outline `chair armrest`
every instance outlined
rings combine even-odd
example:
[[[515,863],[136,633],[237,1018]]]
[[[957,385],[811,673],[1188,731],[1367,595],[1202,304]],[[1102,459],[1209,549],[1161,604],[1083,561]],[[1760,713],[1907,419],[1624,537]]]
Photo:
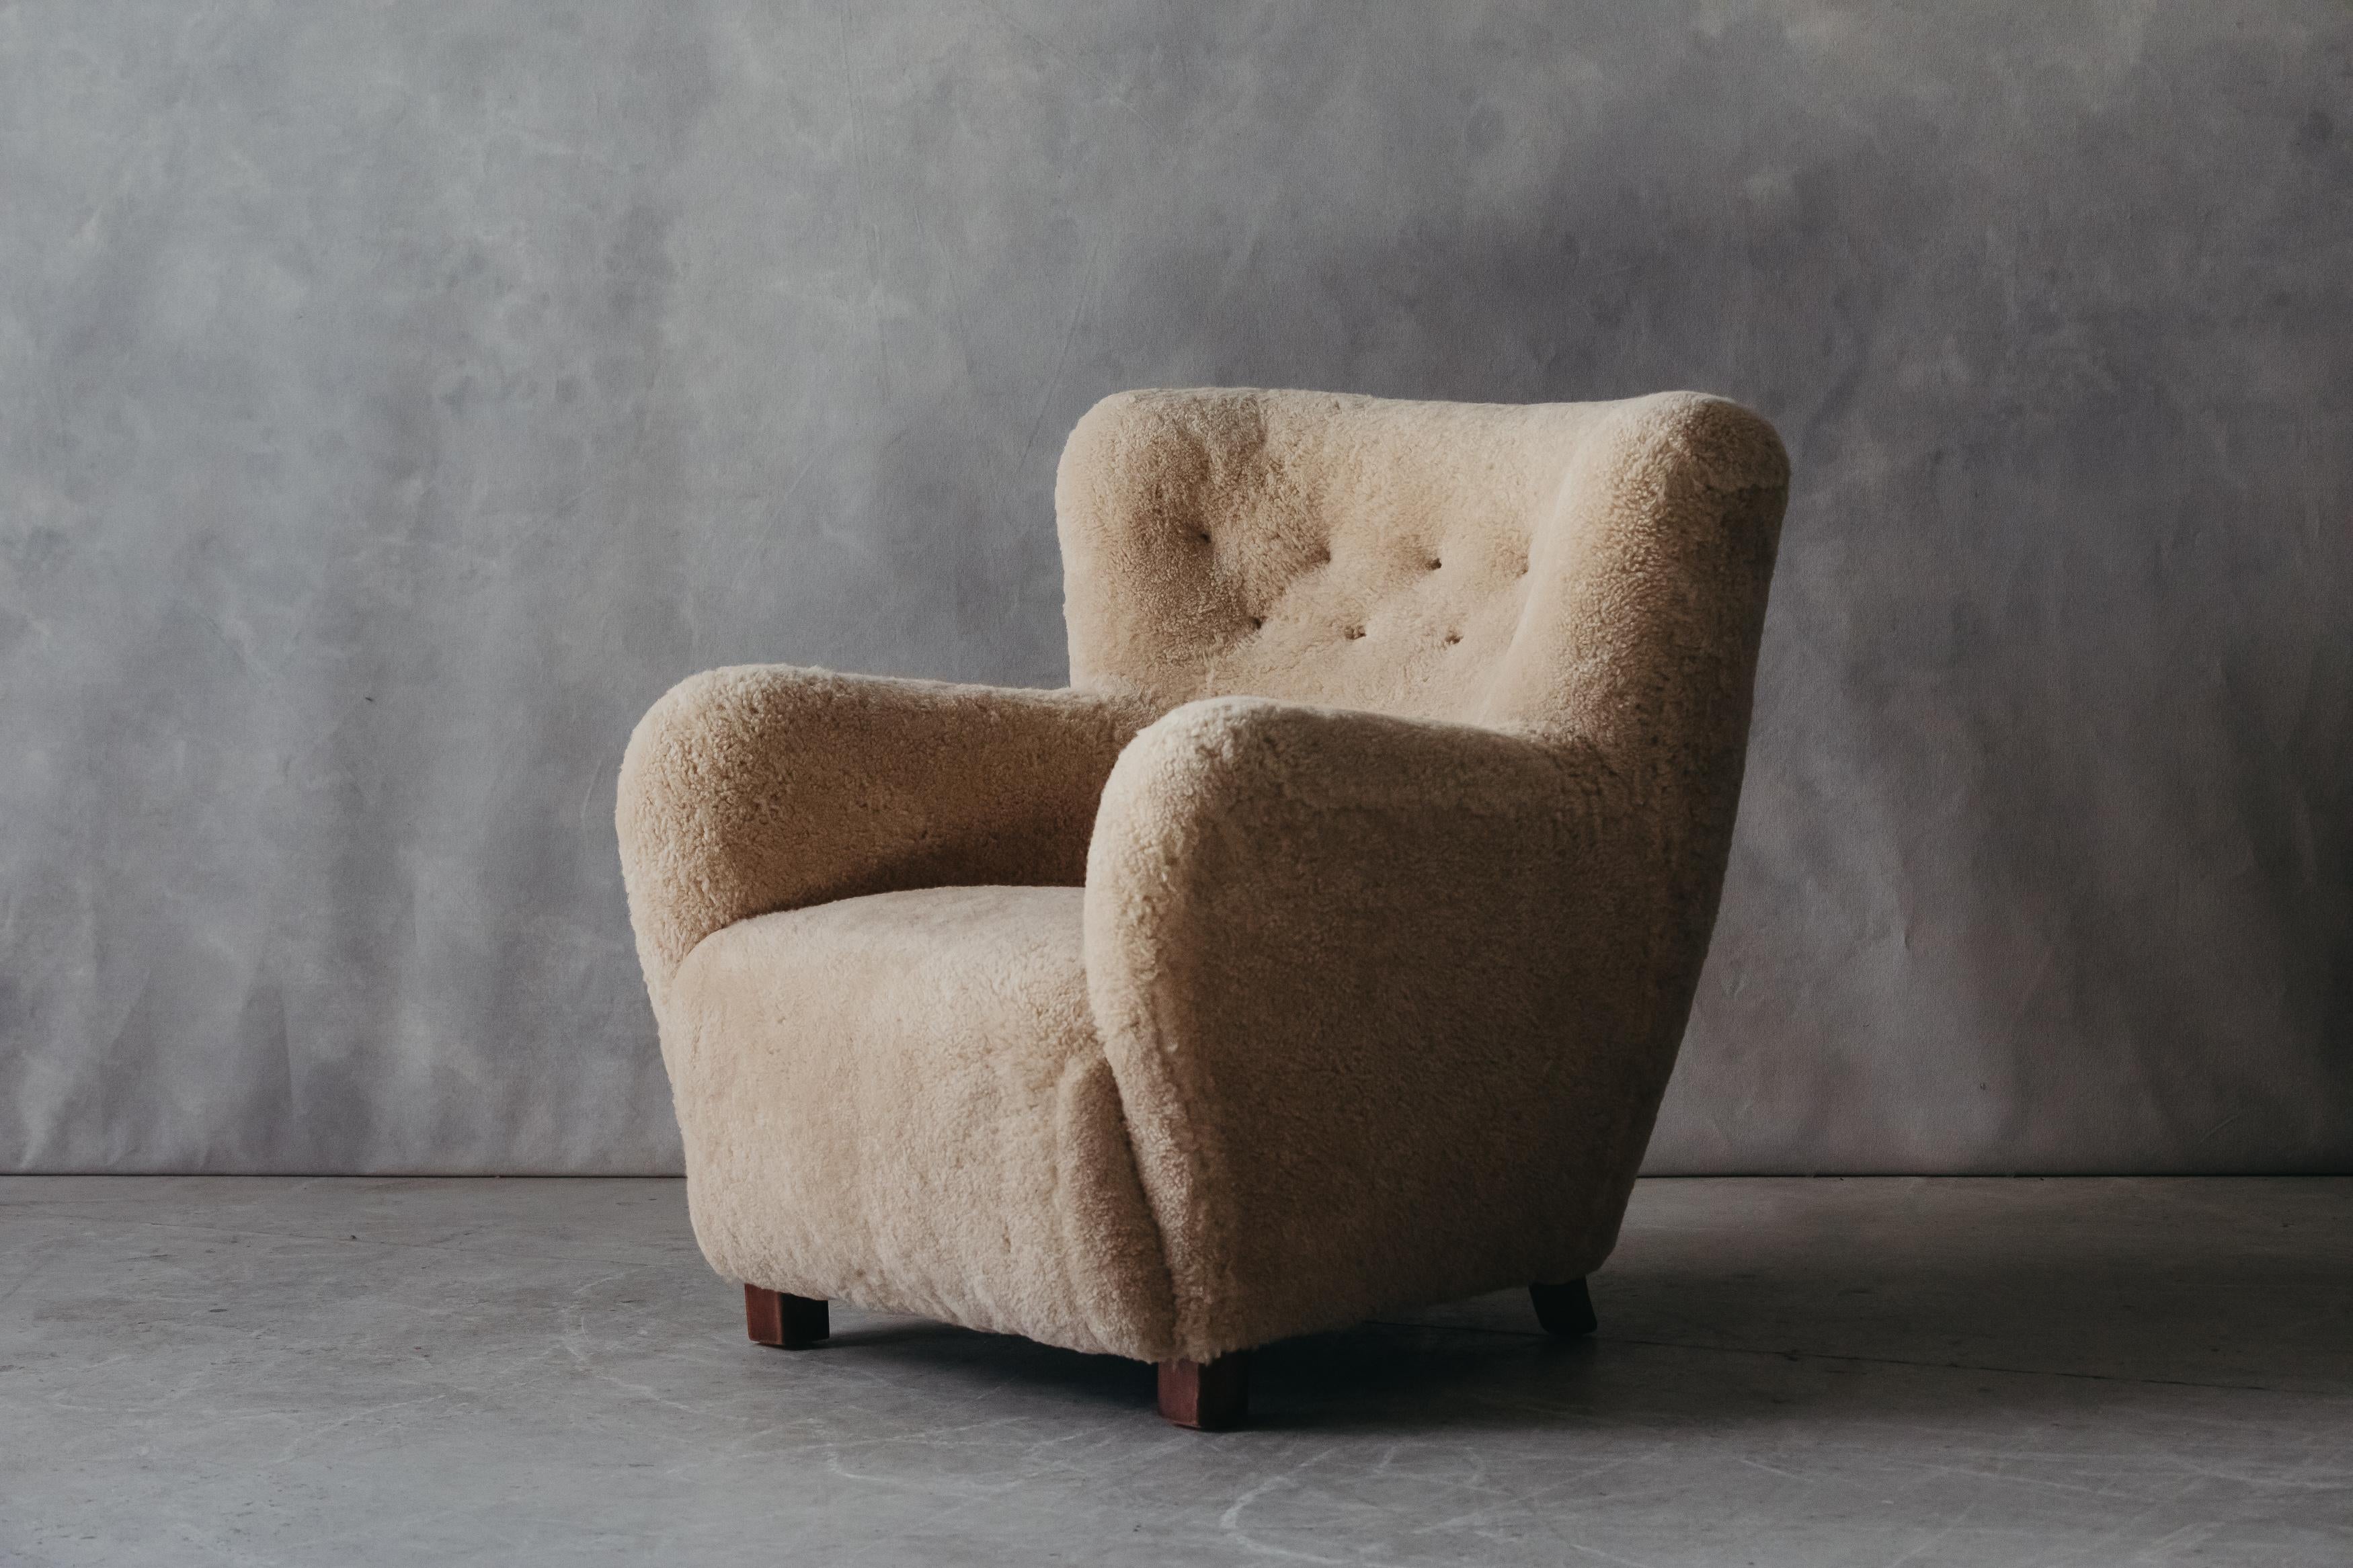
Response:
[[[1121,756],[1103,794],[1086,871],[1085,949],[1090,991],[1177,1293],[1179,1354],[1198,1360],[1316,1325],[1337,1326],[1388,1308],[1586,1273],[1609,1251],[1677,1047],[1712,910],[1677,910],[1658,873],[1662,842],[1641,826],[1613,771],[1584,742],[1229,697],[1184,705],[1140,734]]]
[[[620,770],[616,822],[640,958],[658,1010],[676,967],[704,936],[749,916],[869,893],[944,884],[1079,884],[1098,794],[1121,748],[1158,710],[1134,700],[1083,693],[955,685],[776,666],[720,668],[685,679],[654,705],[634,731]]]

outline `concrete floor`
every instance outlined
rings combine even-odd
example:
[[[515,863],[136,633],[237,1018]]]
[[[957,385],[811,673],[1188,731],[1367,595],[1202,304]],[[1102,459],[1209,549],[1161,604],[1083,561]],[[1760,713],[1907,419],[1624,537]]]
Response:
[[[11,1563],[1178,1563],[1795,1564],[2346,1564],[2353,1562],[2353,1181],[1654,1181],[1640,1189],[1619,1254],[1594,1284],[1602,1335],[1584,1348],[1541,1339],[1522,1296],[1509,1293],[1276,1347],[1257,1359],[1253,1427],[1215,1437],[1171,1430],[1155,1417],[1147,1368],[841,1309],[830,1347],[792,1355],[744,1342],[737,1291],[709,1275],[688,1237],[681,1186],[670,1182],[11,1178],[0,1181],[0,1561]]]

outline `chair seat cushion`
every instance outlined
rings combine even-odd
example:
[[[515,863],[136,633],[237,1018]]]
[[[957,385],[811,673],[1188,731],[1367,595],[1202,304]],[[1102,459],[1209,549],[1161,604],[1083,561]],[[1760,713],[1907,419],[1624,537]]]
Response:
[[[776,1290],[909,1312],[1080,1349],[1159,1360],[1173,1342],[1171,1292],[1155,1228],[1138,1182],[1118,1096],[1091,1014],[1082,952],[1082,891],[1077,888],[960,887],[883,893],[749,919],[710,935],[683,962],[665,1008],[664,1047],[685,1142],[692,1221],[704,1251],[722,1273]]]

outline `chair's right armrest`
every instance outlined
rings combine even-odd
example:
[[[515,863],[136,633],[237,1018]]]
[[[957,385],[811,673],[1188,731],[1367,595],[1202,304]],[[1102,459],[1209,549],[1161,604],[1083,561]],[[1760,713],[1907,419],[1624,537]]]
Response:
[[[1090,996],[1176,1292],[1178,1354],[1196,1360],[1404,1305],[1583,1274],[1607,1253],[1673,1058],[1714,901],[1688,909],[1672,901],[1659,847],[1607,761],[1586,743],[1468,725],[1232,697],[1181,706],[1131,742],[1107,783],[1090,854],[1083,932]]]
[[[1068,690],[1033,690],[856,676],[797,667],[764,666],[716,669],[684,680],[656,703],[634,731],[619,774],[617,823],[632,921],[649,987],[659,1010],[676,968],[704,936],[754,915],[859,895],[926,886],[991,884],[1080,884],[1100,790],[1124,743],[1161,710],[1137,700]]]

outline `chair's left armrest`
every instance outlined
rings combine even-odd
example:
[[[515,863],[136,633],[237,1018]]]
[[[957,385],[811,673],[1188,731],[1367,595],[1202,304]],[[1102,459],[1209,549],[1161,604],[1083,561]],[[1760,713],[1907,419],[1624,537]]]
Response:
[[[863,894],[943,884],[1079,884],[1099,793],[1122,746],[1160,710],[1147,702],[1069,690],[1032,690],[847,675],[812,668],[763,665],[718,669],[688,679],[659,700],[636,728],[620,770],[616,817],[633,922],[649,989],[659,1008],[675,968],[704,936],[754,915]]]
[[[1247,699],[1214,699],[1180,707],[1132,742],[1105,787],[1086,873],[1085,951],[1091,996],[1177,1292],[1179,1353],[1197,1359],[1398,1305],[1582,1273],[1608,1251],[1673,1058],[1709,911],[1669,909],[1655,843],[1597,752],[1575,741]]]

